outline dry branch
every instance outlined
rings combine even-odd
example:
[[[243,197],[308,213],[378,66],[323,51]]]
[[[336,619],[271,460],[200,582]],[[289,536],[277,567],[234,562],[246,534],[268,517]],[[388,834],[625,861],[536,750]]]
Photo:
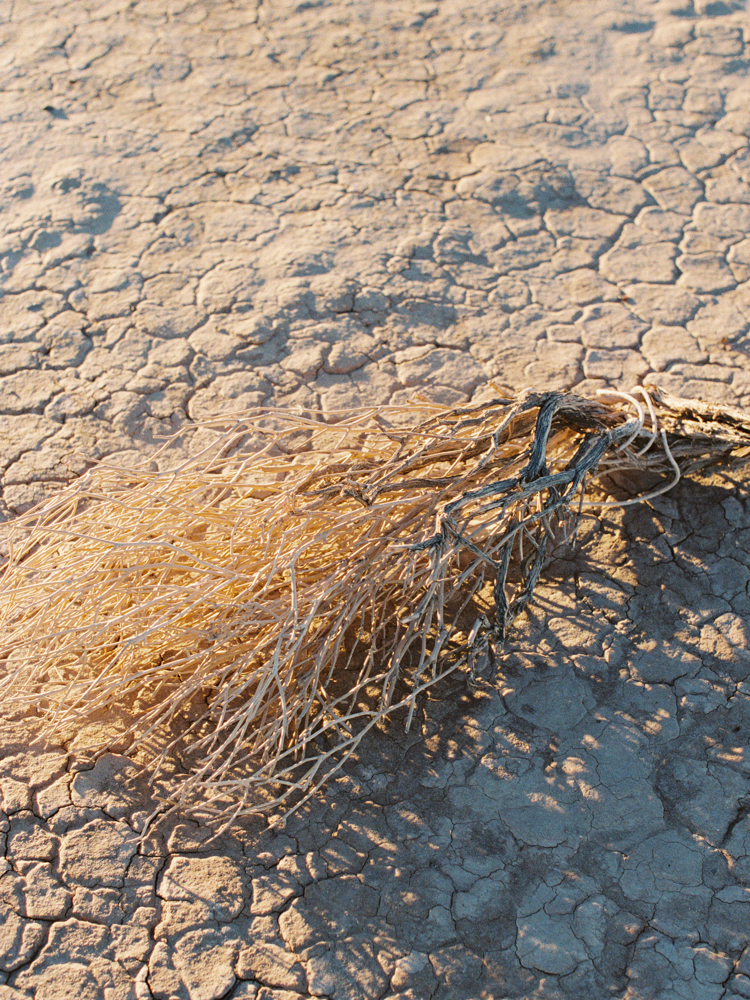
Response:
[[[85,721],[120,713],[117,746],[141,750],[157,773],[173,751],[183,748],[190,758],[190,773],[170,791],[172,802],[218,817],[290,806],[313,792],[374,725],[401,706],[412,714],[418,693],[461,666],[470,672],[502,645],[508,627],[529,602],[545,563],[550,540],[572,532],[584,505],[613,501],[583,499],[587,484],[611,471],[656,472],[664,481],[644,498],[674,486],[683,467],[750,451],[750,416],[643,389],[586,399],[565,392],[530,392],[453,410],[427,404],[369,409],[344,416],[335,426],[285,411],[255,410],[229,429],[215,422],[216,443],[170,472],[97,467],[13,525],[10,554],[0,585],[3,670],[0,693],[5,702],[41,715],[46,729],[70,738]],[[111,732],[92,748],[101,752],[111,745]]]

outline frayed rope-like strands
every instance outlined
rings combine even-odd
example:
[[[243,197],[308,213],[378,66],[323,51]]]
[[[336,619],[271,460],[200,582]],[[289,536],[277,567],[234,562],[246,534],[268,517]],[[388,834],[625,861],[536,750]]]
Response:
[[[671,466],[673,475],[671,479],[655,489],[626,500],[614,501],[587,501],[582,505],[588,509],[593,508],[601,509],[615,507],[626,507],[653,499],[673,489],[681,479],[681,471],[673,455],[668,442],[666,431],[661,429],[660,434],[665,455]]]
[[[281,411],[254,411],[230,428],[215,420],[216,441],[168,473],[100,470],[18,523],[29,536],[11,542],[11,560],[0,585],[2,619],[15,622],[2,642],[11,663],[22,663],[20,701],[75,729],[90,710],[118,705],[141,684],[139,715],[125,732],[158,769],[179,746],[195,752],[195,770],[169,793],[172,806],[202,801],[215,818],[293,806],[308,797],[372,727],[403,706],[411,720],[419,693],[470,661],[460,616],[474,620],[492,590],[496,610],[471,637],[472,645],[499,638],[532,598],[552,541],[573,536],[586,507],[623,506],[670,490],[679,481],[679,459],[750,445],[750,420],[639,388],[595,401],[563,392],[534,392],[450,411],[438,406],[374,407],[332,425]],[[673,474],[656,488],[626,502],[583,498],[588,482],[613,470],[662,470],[666,464]],[[694,439],[680,430],[701,418],[700,433]],[[50,676],[61,702],[50,706],[47,682]],[[13,668],[0,683],[5,697]]]
[[[633,432],[621,443],[615,448],[616,452],[621,452],[628,448],[638,435],[642,432],[645,419],[645,412],[643,407],[634,395],[623,392],[618,392],[611,390],[597,390],[597,396],[605,396],[609,398],[618,398],[623,399],[632,404],[636,410],[637,416]]]

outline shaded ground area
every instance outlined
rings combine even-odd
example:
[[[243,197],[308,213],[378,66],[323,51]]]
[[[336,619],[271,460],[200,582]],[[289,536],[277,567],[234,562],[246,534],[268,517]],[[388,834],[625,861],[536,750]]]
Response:
[[[400,401],[416,390],[446,401],[467,400],[491,376],[506,384],[628,388],[638,381],[719,402],[750,406],[750,87],[745,5],[720,2],[481,4],[151,2],[21,2],[0,4],[1,193],[0,454],[6,518],[106,454],[127,462],[145,455],[182,422],[263,402],[332,412],[363,402]],[[514,633],[496,682],[472,694],[459,679],[424,704],[418,727],[376,733],[330,790],[276,834],[250,824],[213,843],[185,818],[138,842],[151,799],[137,767],[113,755],[93,765],[56,749],[28,752],[26,731],[5,725],[0,766],[0,1000],[99,1000],[473,999],[618,997],[624,1000],[750,997],[749,506],[745,476],[722,471],[645,505],[611,511],[584,526],[579,551],[559,551],[534,609]]]

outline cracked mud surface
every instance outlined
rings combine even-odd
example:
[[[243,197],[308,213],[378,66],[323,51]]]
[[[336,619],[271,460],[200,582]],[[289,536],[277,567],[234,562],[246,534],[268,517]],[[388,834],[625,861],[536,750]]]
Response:
[[[683,395],[750,408],[750,36],[744,4],[713,0],[599,3],[308,3],[163,0],[6,0],[0,6],[0,212],[0,445],[4,518],[23,510],[104,455],[128,462],[148,454],[182,422],[262,403],[333,411],[362,403],[400,401],[417,391],[448,402],[468,399],[489,376],[511,386],[622,387],[654,382]],[[250,823],[215,842],[184,818],[138,842],[150,795],[137,768],[113,754],[93,764],[54,747],[29,752],[23,728],[3,725],[0,767],[0,1000],[346,999],[717,1000],[750,996],[750,509],[745,478],[720,470],[652,502],[585,522],[580,549],[559,551],[534,609],[515,632],[496,684],[473,694],[458,679],[429,702],[409,735],[396,724],[369,740],[343,776],[278,833]]]

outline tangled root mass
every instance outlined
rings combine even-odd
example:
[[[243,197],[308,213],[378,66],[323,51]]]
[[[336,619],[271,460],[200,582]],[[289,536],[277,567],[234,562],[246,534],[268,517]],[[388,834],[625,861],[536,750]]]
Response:
[[[2,628],[0,695],[18,711],[41,715],[45,729],[69,738],[86,722],[113,713],[121,720],[118,730],[92,729],[97,752],[115,745],[140,754],[157,774],[175,752],[181,751],[189,769],[168,793],[173,805],[197,809],[207,818],[289,809],[314,792],[372,727],[400,707],[410,723],[418,694],[457,668],[472,672],[501,648],[507,629],[532,598],[553,539],[572,535],[582,509],[619,501],[603,500],[601,476],[615,472],[657,473],[661,483],[629,503],[671,488],[684,470],[750,447],[750,418],[742,413],[642,389],[587,399],[565,392],[526,392],[455,410],[421,403],[361,410],[333,424],[283,411],[254,410],[233,426],[207,425],[215,441],[171,471],[123,470],[99,466],[12,525],[9,556],[0,585]]]

